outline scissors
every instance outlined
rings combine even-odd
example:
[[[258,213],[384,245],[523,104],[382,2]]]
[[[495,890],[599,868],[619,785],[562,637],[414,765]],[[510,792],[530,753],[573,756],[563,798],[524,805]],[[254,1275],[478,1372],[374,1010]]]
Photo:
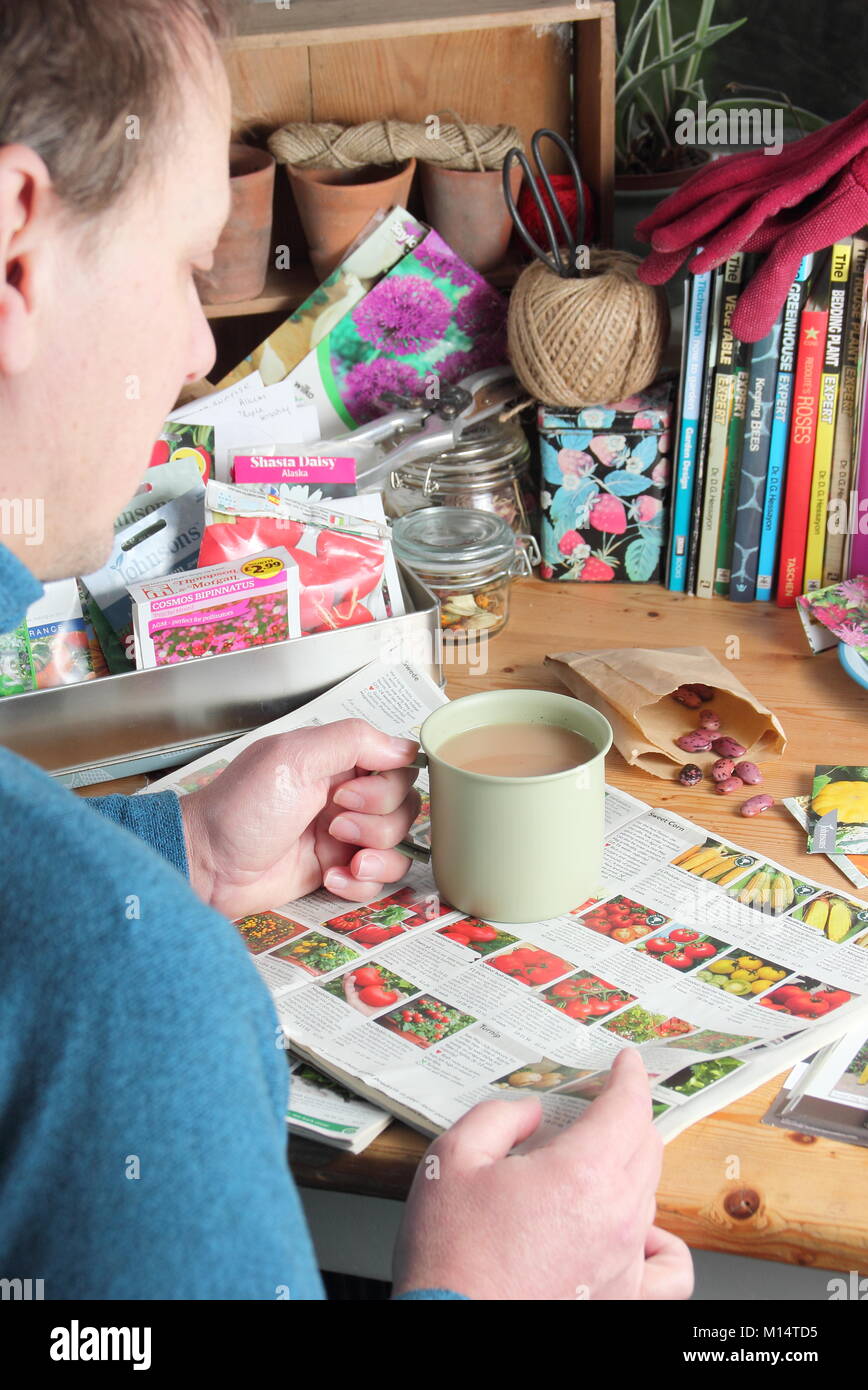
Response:
[[[516,229],[530,250],[547,268],[562,278],[578,278],[581,274],[577,254],[584,241],[586,215],[583,184],[580,169],[572,150],[562,136],[549,128],[542,128],[533,135],[531,145],[540,180],[558,219],[563,236],[559,239],[527,156],[517,146],[510,149],[506,155],[503,166],[503,187],[505,201]],[[539,146],[542,137],[549,137],[563,153],[576,190],[577,198],[577,227],[575,233],[571,230],[553,189],[551,180],[541,158]],[[534,241],[520,216],[513,197],[509,177],[511,167],[516,160],[521,165],[528,186],[534,198],[547,234],[551,251],[550,256]],[[563,257],[562,246],[566,246],[567,258]]]

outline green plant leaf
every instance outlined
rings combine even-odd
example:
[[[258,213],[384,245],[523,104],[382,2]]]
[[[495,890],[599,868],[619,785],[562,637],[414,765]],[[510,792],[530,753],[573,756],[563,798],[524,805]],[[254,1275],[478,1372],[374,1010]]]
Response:
[[[661,546],[645,538],[635,540],[627,547],[624,557],[625,569],[630,580],[634,582],[645,582],[652,577],[658,565],[661,552]]]

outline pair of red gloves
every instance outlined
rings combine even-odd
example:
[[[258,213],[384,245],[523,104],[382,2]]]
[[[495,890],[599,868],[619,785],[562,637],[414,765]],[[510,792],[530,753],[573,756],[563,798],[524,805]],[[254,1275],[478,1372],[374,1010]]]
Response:
[[[770,331],[804,256],[859,231],[868,221],[868,100],[848,116],[786,146],[776,155],[757,152],[723,157],[699,171],[636,226],[636,236],[653,247],[638,272],[642,281],[658,285],[670,279],[698,246],[702,248],[689,265],[694,274],[714,268],[738,251],[768,254],[739,298],[732,322],[733,335],[745,342],[756,342]]]

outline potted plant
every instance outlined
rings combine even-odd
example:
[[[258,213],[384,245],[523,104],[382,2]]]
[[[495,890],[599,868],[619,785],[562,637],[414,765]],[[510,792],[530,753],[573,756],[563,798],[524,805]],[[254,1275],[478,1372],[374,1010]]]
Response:
[[[644,255],[648,248],[633,243],[633,226],[714,155],[703,142],[703,133],[731,111],[745,105],[743,98],[708,100],[701,69],[706,51],[746,23],[745,17],[722,25],[712,23],[717,0],[700,0],[694,26],[675,36],[671,0],[634,0],[619,28],[616,74],[615,146],[616,150],[615,246]],[[750,99],[751,110],[788,112],[787,122],[798,136],[824,123],[814,115],[796,108],[782,95],[731,82],[729,91],[764,91],[765,97]],[[718,137],[714,153],[726,153],[728,148]],[[684,138],[688,126],[697,138]]]

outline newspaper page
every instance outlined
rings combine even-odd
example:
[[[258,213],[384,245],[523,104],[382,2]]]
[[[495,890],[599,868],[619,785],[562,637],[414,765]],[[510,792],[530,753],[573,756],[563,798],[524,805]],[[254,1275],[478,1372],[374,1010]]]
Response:
[[[414,862],[401,885],[374,903],[355,906],[321,891],[237,922],[274,999],[280,1022],[295,1052],[425,1132],[439,1133],[480,1100],[537,1093],[545,1116],[533,1144],[575,1119],[597,1095],[620,1048],[638,1047],[648,1072],[655,1120],[666,1140],[854,1028],[868,1028],[868,903],[835,892],[731,841],[715,836],[676,815],[608,787],[603,879],[595,896],[563,916],[527,925],[492,924],[464,916],[439,896],[429,868]],[[360,714],[385,731],[417,737],[423,717],[446,698],[429,679],[406,664],[374,664],[306,707],[220,750],[222,766],[252,739],[293,727]],[[220,773],[213,759],[204,758],[150,788],[183,792]]]

